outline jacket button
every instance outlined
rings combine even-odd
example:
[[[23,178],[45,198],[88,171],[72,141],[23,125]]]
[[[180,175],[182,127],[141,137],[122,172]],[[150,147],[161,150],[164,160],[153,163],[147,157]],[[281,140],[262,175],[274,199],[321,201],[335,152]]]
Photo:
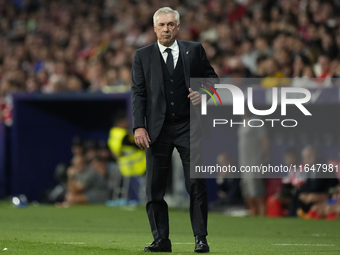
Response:
[[[170,94],[173,94],[173,91],[170,91]]]
[[[174,105],[174,102],[171,102],[171,105]]]
[[[170,82],[173,82],[173,79],[171,79]]]

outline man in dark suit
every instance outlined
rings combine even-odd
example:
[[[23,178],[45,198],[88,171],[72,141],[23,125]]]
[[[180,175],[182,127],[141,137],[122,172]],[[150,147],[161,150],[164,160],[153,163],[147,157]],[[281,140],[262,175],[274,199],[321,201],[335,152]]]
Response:
[[[164,199],[165,190],[172,152],[175,147],[179,151],[184,170],[186,188],[190,196],[190,218],[196,242],[195,247],[195,252],[209,252],[209,247],[206,240],[207,230],[207,193],[204,179],[198,179],[190,178],[190,163],[198,163],[200,159],[199,151],[190,158],[190,132],[202,132],[200,123],[190,123],[190,114],[198,114],[199,110],[191,112],[190,103],[195,107],[199,107],[201,100],[201,94],[190,87],[190,78],[195,77],[218,78],[206,57],[205,51],[200,43],[176,40],[176,36],[180,28],[178,12],[168,7],[164,7],[155,12],[153,19],[155,32],[158,39],[156,43],[137,50],[135,54],[132,70],[131,92],[134,136],[136,144],[141,148],[146,149],[147,171],[147,203],[146,208],[154,240],[150,246],[145,247],[143,251],[160,252],[172,252],[171,243],[169,239],[169,230],[168,207]],[[196,138],[194,142],[200,145],[200,139]]]

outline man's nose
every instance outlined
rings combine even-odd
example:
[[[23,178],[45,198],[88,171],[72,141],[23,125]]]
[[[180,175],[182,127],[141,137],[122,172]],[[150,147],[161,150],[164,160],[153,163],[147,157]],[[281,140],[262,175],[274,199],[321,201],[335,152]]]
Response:
[[[163,31],[165,32],[169,31],[169,27],[166,25],[164,26],[163,27]]]

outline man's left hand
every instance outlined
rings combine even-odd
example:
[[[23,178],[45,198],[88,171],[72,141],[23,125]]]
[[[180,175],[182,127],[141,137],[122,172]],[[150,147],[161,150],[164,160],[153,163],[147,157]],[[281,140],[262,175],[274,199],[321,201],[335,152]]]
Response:
[[[197,105],[201,103],[201,94],[199,92],[195,91],[193,91],[190,87],[189,89],[189,93],[188,97],[191,101],[193,105]]]

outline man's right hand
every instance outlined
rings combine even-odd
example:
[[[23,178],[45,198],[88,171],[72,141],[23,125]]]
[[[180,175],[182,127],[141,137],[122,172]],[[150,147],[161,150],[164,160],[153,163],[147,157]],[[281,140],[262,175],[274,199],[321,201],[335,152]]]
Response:
[[[136,128],[134,132],[134,136],[136,145],[140,148],[143,149],[149,148],[149,144],[151,141],[149,137],[148,133],[145,128]]]

